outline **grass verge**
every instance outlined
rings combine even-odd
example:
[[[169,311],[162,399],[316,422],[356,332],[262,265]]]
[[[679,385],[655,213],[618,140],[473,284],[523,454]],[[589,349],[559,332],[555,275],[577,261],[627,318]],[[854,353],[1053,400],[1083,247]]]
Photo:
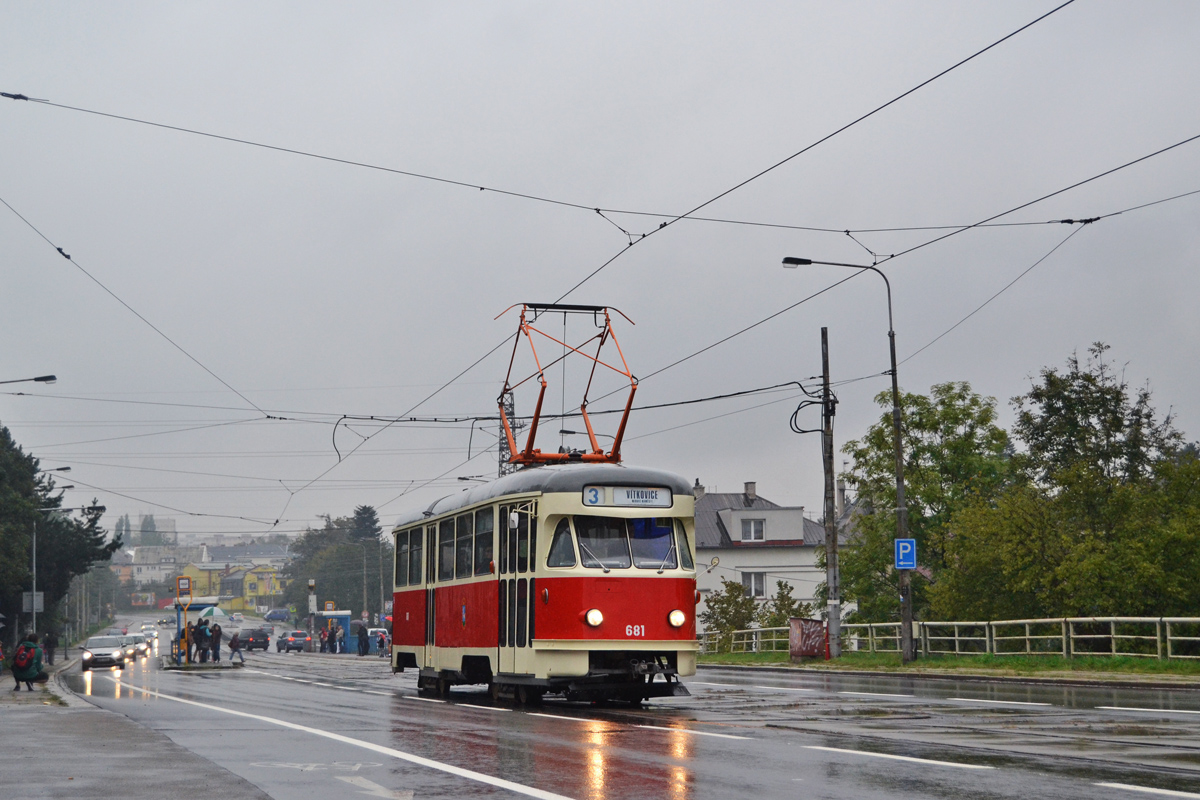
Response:
[[[837,660],[806,660],[795,665],[809,668],[837,670],[844,669],[899,672],[1061,677],[1117,678],[1131,676],[1159,676],[1200,679],[1200,661],[1155,659],[1130,657],[1084,656],[1065,658],[1058,656],[930,655],[908,665],[901,664],[898,653],[847,653]],[[723,665],[790,665],[787,654],[782,652],[736,653],[699,655],[699,664]]]

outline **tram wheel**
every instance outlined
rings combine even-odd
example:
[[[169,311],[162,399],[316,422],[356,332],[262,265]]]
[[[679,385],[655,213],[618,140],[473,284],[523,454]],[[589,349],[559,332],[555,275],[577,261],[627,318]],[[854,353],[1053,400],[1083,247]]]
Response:
[[[499,684],[493,681],[488,684],[488,693],[491,699],[495,702],[500,700],[501,693]]]
[[[533,706],[540,705],[543,695],[542,691],[534,687],[522,685],[517,687],[516,694],[516,698],[519,704]]]
[[[444,699],[449,696],[450,686],[450,682],[446,679],[442,678],[438,678],[436,684],[436,693],[438,697]]]

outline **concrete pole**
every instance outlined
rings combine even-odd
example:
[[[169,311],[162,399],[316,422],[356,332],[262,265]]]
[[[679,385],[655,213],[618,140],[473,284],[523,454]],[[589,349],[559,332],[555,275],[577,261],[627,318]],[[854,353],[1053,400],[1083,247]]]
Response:
[[[840,657],[840,634],[841,600],[835,496],[833,425],[836,403],[831,394],[827,328],[822,327],[821,334],[823,378],[822,393],[822,450],[825,485],[824,510],[827,598],[827,626],[830,658]]]

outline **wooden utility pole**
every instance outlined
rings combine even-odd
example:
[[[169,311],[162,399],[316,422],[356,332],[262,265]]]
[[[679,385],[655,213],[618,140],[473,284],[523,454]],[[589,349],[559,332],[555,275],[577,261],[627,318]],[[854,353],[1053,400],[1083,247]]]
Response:
[[[827,597],[827,627],[830,658],[840,657],[840,634],[841,602],[835,493],[833,426],[837,400],[833,397],[830,387],[830,375],[827,328],[821,327],[822,365],[822,450],[825,487],[824,514]]]

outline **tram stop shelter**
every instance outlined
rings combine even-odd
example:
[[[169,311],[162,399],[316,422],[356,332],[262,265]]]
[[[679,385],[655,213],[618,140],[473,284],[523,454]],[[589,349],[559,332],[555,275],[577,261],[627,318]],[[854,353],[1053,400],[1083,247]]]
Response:
[[[197,596],[188,598],[182,598],[182,600],[190,600],[189,604],[177,599],[174,605],[177,618],[177,631],[172,643],[171,658],[176,665],[181,665],[185,659],[186,651],[183,645],[183,632],[189,619],[198,619],[201,612],[209,608],[216,607],[220,600],[221,596]]]
[[[357,653],[357,640],[352,641],[351,636],[350,624],[353,614],[350,610],[327,610],[316,615],[321,622],[321,626],[331,630],[334,624],[340,626],[344,632],[344,640],[347,653]]]

